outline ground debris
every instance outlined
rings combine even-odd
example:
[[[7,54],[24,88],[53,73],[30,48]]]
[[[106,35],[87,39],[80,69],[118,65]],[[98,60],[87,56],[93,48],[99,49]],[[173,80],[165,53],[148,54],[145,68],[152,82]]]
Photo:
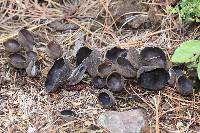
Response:
[[[53,29],[57,31],[74,30],[76,30],[80,27],[78,25],[70,23],[62,22],[58,20],[54,20],[56,21],[51,22],[48,26]]]
[[[114,19],[116,19],[116,23],[117,22],[123,27],[126,25],[136,29],[140,27],[142,25],[146,23],[152,23],[156,24],[161,22],[160,21],[162,20],[162,13],[160,9],[159,9],[157,5],[151,5],[151,6],[147,3],[146,3],[141,0],[137,1],[139,0],[113,0],[113,2],[109,7],[110,11],[112,14]],[[111,22],[114,20],[110,20]]]

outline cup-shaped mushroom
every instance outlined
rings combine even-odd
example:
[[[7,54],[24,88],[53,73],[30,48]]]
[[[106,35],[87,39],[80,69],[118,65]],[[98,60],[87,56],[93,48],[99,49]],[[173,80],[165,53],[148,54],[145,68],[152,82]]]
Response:
[[[113,92],[108,91],[110,90],[103,89],[101,90],[100,91],[98,95],[98,100],[103,107],[107,108],[111,108],[116,105],[116,101],[112,93]]]
[[[87,67],[85,64],[81,64],[73,70],[69,78],[68,79],[68,84],[71,85],[75,85],[79,83],[83,78],[86,71]]]
[[[61,57],[63,53],[62,49],[60,45],[54,41],[50,41],[47,46],[46,48],[47,54],[47,55],[53,59],[57,59]]]
[[[140,54],[141,60],[143,66],[159,66],[161,69],[161,67],[164,68],[166,67],[166,58],[165,54],[162,49],[161,49],[157,47],[145,47],[141,52]]]
[[[114,65],[115,70],[120,74],[125,77],[128,78],[133,78],[137,76],[137,71],[132,65],[129,61],[129,60],[126,59],[122,57],[119,57]]]
[[[32,32],[31,34],[28,30],[24,29],[21,29],[18,34],[18,42],[22,45],[25,50],[25,51],[29,51],[33,50],[34,40],[34,36],[33,38]]]
[[[61,111],[59,116],[60,116],[65,119],[65,120],[70,121],[74,120],[77,116],[75,112],[71,110],[67,109],[65,110],[63,110]]]
[[[168,81],[169,85],[173,87],[174,87],[176,82],[179,77],[183,75],[183,74],[182,70],[176,67],[173,67],[168,70],[170,77],[170,79]]]
[[[76,117],[76,113],[74,111],[67,109],[66,110],[62,110],[60,113],[60,115],[66,115],[74,117]]]
[[[98,75],[98,67],[101,62],[101,53],[100,52],[96,50],[92,50],[91,54],[85,59],[83,60],[83,64],[86,64],[87,68],[87,72],[88,72],[90,76],[94,77]]]
[[[106,58],[114,63],[115,63],[118,57],[122,57],[126,56],[127,52],[126,54],[127,50],[126,49],[122,49],[118,47],[113,47],[113,48],[107,51],[105,57],[106,55]]]
[[[177,81],[176,84],[177,91],[183,96],[188,96],[192,94],[193,92],[193,85],[192,81],[187,78],[183,75],[184,76],[180,76]]]
[[[99,77],[101,76],[96,76],[92,78],[92,82],[94,86],[94,87],[102,89],[100,88],[102,88],[106,86],[106,79],[104,78]]]
[[[76,56],[76,64],[77,66],[81,64],[85,58],[86,60],[87,56],[88,58],[89,56],[92,52],[92,50],[90,48],[86,47],[82,47],[77,51]]]
[[[103,78],[106,77],[111,73],[112,73],[113,67],[113,66],[112,62],[108,61],[106,61],[102,63],[98,66],[98,75]]]
[[[189,79],[191,80],[193,84],[193,88],[195,92],[199,92],[200,90],[199,85],[200,87],[200,81],[198,77],[195,79]]]
[[[126,57],[129,61],[133,67],[139,69],[139,68],[141,65],[141,59],[139,53],[134,47],[130,47],[128,50],[127,55],[127,57]]]
[[[26,58],[22,55],[17,53],[13,53],[15,54],[11,54],[9,57],[9,60],[10,64],[16,68],[22,69],[27,67],[28,65]]]
[[[148,90],[150,90],[154,91],[162,89],[166,84],[168,82],[169,78],[169,74],[164,68],[160,68],[153,66],[144,66],[142,67],[138,70],[137,75],[138,82],[141,86],[142,87]]]
[[[35,61],[33,60],[31,61],[30,61],[26,69],[26,73],[27,73],[29,77],[36,77],[38,73],[38,69],[36,65],[35,66]]]
[[[69,61],[62,58],[61,58],[57,60],[56,59],[53,65],[49,71],[47,75],[47,77],[45,83],[46,90],[49,92],[53,92],[57,90],[58,90],[59,86],[63,84],[68,79],[71,74],[72,71],[71,68]]]
[[[189,69],[188,70],[188,75],[190,79],[195,80],[197,77],[198,79],[198,73],[196,68],[191,68]]]
[[[3,43],[4,46],[6,51],[13,53],[19,52],[21,50],[21,46],[20,45],[17,41],[18,40],[12,39],[10,39]]]
[[[27,50],[26,55],[27,62],[31,62],[32,60],[37,61],[37,53],[33,51],[28,51]]]
[[[124,87],[124,77],[118,73],[116,72],[111,73],[109,76],[108,76],[106,80],[106,84],[109,89],[114,92],[120,92]]]

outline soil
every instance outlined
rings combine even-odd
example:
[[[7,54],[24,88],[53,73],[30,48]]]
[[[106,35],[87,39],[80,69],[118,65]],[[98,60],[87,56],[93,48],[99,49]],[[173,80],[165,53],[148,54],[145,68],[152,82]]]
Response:
[[[200,34],[200,30],[198,24],[184,24],[180,22],[177,15],[171,14],[164,11],[172,4],[177,4],[176,0],[171,3],[167,0],[143,1],[139,2],[135,0],[59,0],[28,0],[24,1],[20,0],[1,0],[0,3],[0,132],[83,132],[108,132],[105,128],[99,127],[96,121],[99,115],[107,110],[113,110],[103,108],[98,101],[97,97],[99,90],[94,87],[91,83],[91,77],[86,75],[82,82],[75,86],[69,86],[65,85],[61,86],[59,91],[52,93],[48,93],[45,89],[44,84],[47,74],[54,62],[45,52],[46,45],[53,40],[60,43],[65,55],[69,56],[74,55],[74,49],[78,46],[87,46],[91,48],[96,48],[103,53],[107,50],[115,46],[123,48],[128,48],[132,46],[140,50],[147,46],[156,46],[163,49],[168,58],[172,55],[174,50],[183,41],[190,39],[198,38]],[[145,110],[151,133],[158,132],[166,133],[171,132],[200,132],[200,93],[195,91],[192,96],[184,97],[177,93],[174,87],[167,86],[163,89],[159,91],[147,91],[136,84],[135,81],[128,81],[124,90],[119,93],[113,93],[117,101],[116,111],[123,111],[135,108],[141,108]],[[35,46],[39,54],[37,64],[39,69],[39,73],[37,77],[33,78],[28,77],[24,69],[16,69],[8,63],[8,54],[3,47],[3,43],[8,39],[17,38],[18,31],[24,27],[33,33],[35,40]],[[77,118],[72,121],[68,121],[59,116],[60,111],[67,109],[72,110],[77,114]],[[63,24],[57,29],[49,23],[58,21]],[[136,20],[131,21],[130,17],[139,19]],[[145,19],[137,16],[142,15]],[[114,12],[113,8],[118,10]],[[121,15],[123,17],[118,19]]]

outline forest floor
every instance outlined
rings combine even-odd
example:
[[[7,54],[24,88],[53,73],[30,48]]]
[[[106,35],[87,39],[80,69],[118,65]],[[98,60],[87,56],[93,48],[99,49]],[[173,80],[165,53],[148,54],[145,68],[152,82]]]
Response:
[[[193,39],[200,36],[200,26],[193,24],[183,24],[179,21],[178,16],[165,12],[170,3],[168,2],[142,2],[149,6],[159,6],[161,11],[157,14],[160,18],[155,22],[148,22],[136,28],[127,25],[124,21],[122,25],[116,22],[109,7],[118,0],[84,0],[69,2],[67,0],[63,3],[58,0],[46,0],[42,3],[36,3],[40,0],[1,0],[0,3],[0,132],[94,132],[107,132],[104,128],[97,125],[96,120],[101,113],[110,109],[105,109],[98,103],[97,96],[99,90],[94,88],[91,83],[91,79],[88,75],[81,84],[82,88],[78,91],[74,91],[79,85],[68,88],[62,87],[59,92],[49,94],[45,89],[44,82],[48,71],[53,64],[53,60],[48,57],[44,51],[46,46],[49,41],[54,40],[58,41],[66,53],[73,53],[74,46],[81,45],[99,49],[102,53],[112,47],[117,46],[123,48],[128,48],[133,46],[140,50],[146,46],[156,46],[162,48],[169,57],[172,55],[176,47],[182,42],[189,39]],[[120,93],[114,94],[118,103],[116,110],[119,111],[129,110],[133,108],[141,108],[145,110],[151,132],[173,133],[184,132],[200,132],[200,94],[195,91],[191,97],[184,97],[179,95],[173,87],[167,86],[161,91],[154,92],[143,89],[133,82],[128,82],[124,90]],[[13,68],[7,61],[7,55],[2,44],[8,39],[13,38],[17,38],[18,31],[24,26],[33,33],[39,55],[38,63],[40,72],[36,78],[31,78],[27,76],[24,70],[18,70]],[[59,112],[65,109],[70,109],[74,111],[78,114],[78,119],[68,122],[59,116]],[[70,24],[71,28],[61,31],[48,24],[56,20],[66,24]],[[149,12],[138,12],[150,16]],[[74,25],[79,26],[73,29]]]

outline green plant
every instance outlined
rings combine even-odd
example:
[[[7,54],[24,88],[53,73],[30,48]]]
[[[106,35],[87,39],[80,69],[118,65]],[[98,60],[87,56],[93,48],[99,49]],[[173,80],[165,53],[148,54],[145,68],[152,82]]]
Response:
[[[187,67],[194,67],[197,68],[198,77],[200,80],[200,41],[198,40],[189,40],[184,42],[177,48],[172,56],[171,61],[174,63],[192,63],[192,66],[191,65]]]
[[[180,17],[181,20],[185,22],[195,21],[196,22],[200,22],[200,0],[182,0],[180,4],[173,8],[171,8],[168,10],[172,13],[178,13]]]

